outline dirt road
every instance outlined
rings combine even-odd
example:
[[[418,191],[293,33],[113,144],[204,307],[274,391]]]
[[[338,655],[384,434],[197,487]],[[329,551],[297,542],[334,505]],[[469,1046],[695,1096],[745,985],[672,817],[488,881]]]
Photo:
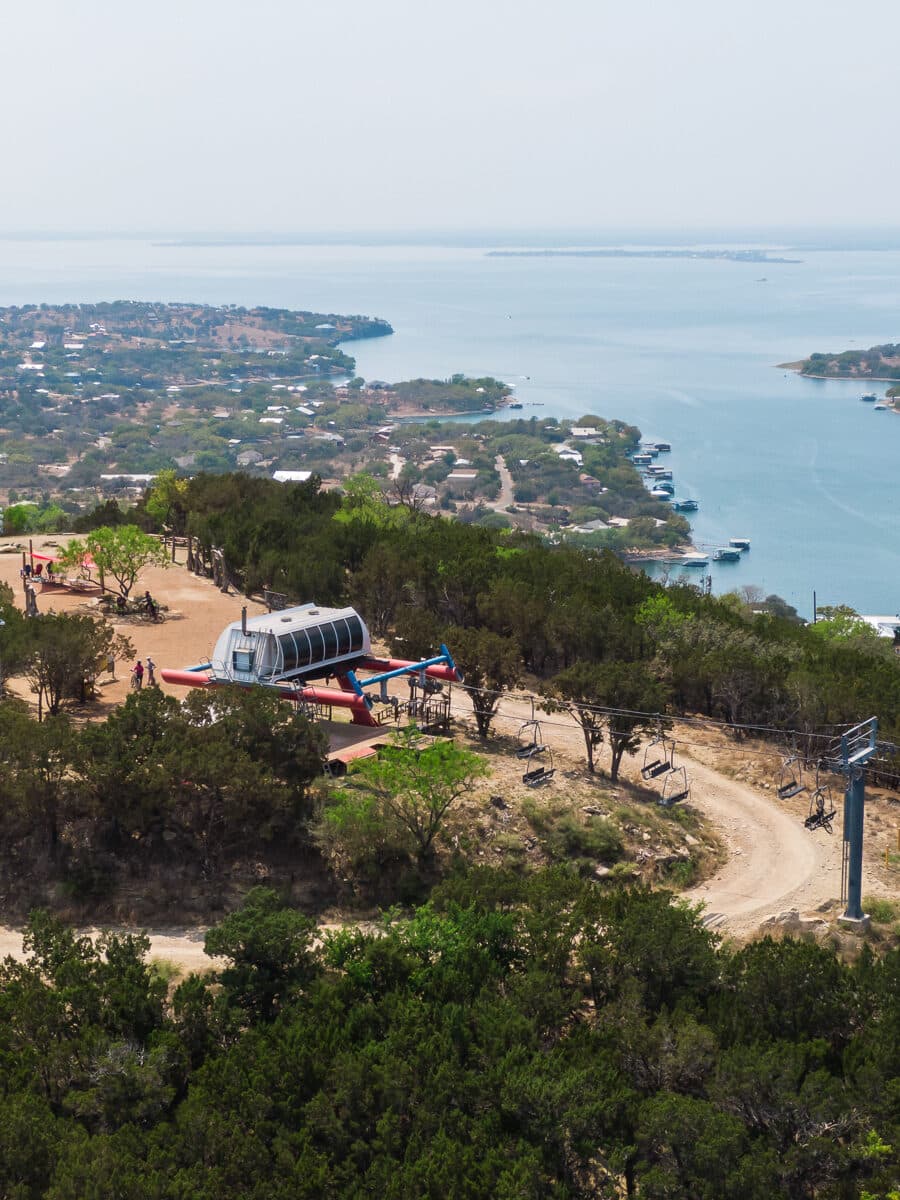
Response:
[[[687,765],[692,784],[691,803],[716,826],[728,849],[728,860],[713,877],[683,894],[687,900],[705,904],[707,924],[736,934],[749,933],[768,917],[796,907],[801,913],[814,909],[837,897],[840,890],[841,839],[821,831],[809,833],[795,814],[762,793],[734,781],[693,760]]]
[[[811,834],[803,827],[801,809],[806,810],[807,796],[788,806],[693,759],[683,756],[691,783],[690,804],[702,813],[716,829],[728,849],[728,860],[710,879],[684,893],[685,899],[704,905],[708,925],[735,935],[751,933],[769,918],[792,908],[808,914],[838,898],[840,891],[841,840],[839,832],[831,836],[821,830]],[[583,741],[580,729],[563,715],[557,714],[543,722],[543,738],[555,751],[583,760]],[[530,702],[503,700],[495,727],[501,732],[515,734],[520,724],[532,715]],[[640,782],[641,757],[624,757],[620,773],[630,781]],[[471,707],[462,691],[455,706],[461,716]],[[598,760],[601,770],[609,751],[602,747]]]
[[[513,486],[513,480],[510,472],[502,455],[497,455],[495,459],[495,466],[501,482],[501,488],[498,496],[491,506],[497,511],[502,511],[514,503]]]
[[[154,931],[149,934],[151,944],[148,958],[163,960],[177,965],[182,973],[203,972],[221,964],[222,960],[210,958],[204,952],[203,945],[206,927],[188,928],[181,927]],[[23,960],[22,931],[20,927],[1,926],[0,931],[0,958],[12,957],[17,960]],[[99,927],[78,929],[78,934],[96,937],[102,931]],[[115,927],[117,933],[134,933],[147,931],[135,928]]]

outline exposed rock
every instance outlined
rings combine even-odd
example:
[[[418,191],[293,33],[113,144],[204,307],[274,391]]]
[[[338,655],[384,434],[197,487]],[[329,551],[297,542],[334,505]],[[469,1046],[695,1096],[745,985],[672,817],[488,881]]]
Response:
[[[777,929],[789,934],[796,935],[808,934],[819,938],[829,931],[829,923],[818,917],[811,917],[801,916],[797,909],[791,909],[769,917],[762,924],[762,929]]]

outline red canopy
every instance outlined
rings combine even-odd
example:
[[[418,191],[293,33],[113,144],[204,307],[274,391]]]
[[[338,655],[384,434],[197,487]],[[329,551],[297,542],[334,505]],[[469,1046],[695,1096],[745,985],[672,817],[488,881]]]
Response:
[[[31,556],[33,559],[48,562],[57,562],[58,558],[52,555],[42,554],[34,551]],[[83,561],[84,565],[91,567],[95,566],[92,556],[88,554],[84,557]]]

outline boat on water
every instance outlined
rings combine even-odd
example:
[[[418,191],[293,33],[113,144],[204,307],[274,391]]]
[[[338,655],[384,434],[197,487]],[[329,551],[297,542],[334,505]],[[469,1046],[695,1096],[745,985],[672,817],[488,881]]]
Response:
[[[866,393],[868,394],[863,394],[860,398],[861,401],[866,402],[873,402],[877,401],[877,395],[873,393]]]
[[[683,567],[688,568],[697,568],[707,566],[709,561],[708,556],[700,554],[694,554],[690,555],[686,555],[681,561]]]
[[[657,442],[653,443],[657,452],[671,452],[671,444],[667,442]]]
[[[654,499],[667,501],[671,500],[671,493],[667,490],[660,488],[652,488],[649,494]]]
[[[740,561],[741,552],[738,548],[731,547],[725,548],[718,548],[714,551],[713,560],[719,562],[735,562]]]
[[[729,546],[740,551],[749,551],[751,546],[750,539],[737,537],[729,539]]]
[[[876,403],[873,407],[873,411],[886,411],[892,406],[882,403]]]
[[[517,402],[508,404],[507,408],[514,410],[522,409],[524,404]]]
[[[632,458],[633,465],[648,467],[652,462],[652,455],[648,453],[635,453]]]
[[[690,499],[674,501],[673,507],[677,511],[681,512],[698,511],[699,505],[697,501]]]

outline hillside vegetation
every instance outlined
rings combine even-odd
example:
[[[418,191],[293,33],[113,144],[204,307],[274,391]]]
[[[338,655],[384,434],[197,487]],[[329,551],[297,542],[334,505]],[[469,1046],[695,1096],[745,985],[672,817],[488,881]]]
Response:
[[[224,965],[168,988],[165,964],[147,967],[142,937],[106,936],[94,947],[43,913],[34,914],[26,932],[27,962],[0,965],[1,1189],[19,1200],[184,1200],[316,1200],[377,1194],[397,1200],[551,1200],[696,1197],[700,1200],[838,1200],[896,1195],[900,1058],[900,952],[847,965],[830,949],[791,940],[725,949],[690,911],[641,888],[601,891],[561,871],[524,878],[482,870],[450,880],[409,921],[390,920],[370,933],[347,929],[316,940],[311,923],[261,888],[206,936],[206,949]]]

